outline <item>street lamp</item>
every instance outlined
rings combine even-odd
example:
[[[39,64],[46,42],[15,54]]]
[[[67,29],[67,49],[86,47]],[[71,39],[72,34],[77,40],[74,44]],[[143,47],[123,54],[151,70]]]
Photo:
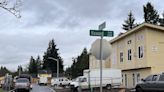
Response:
[[[47,58],[53,60],[57,62],[57,80],[59,77],[59,60],[52,57],[49,57]]]

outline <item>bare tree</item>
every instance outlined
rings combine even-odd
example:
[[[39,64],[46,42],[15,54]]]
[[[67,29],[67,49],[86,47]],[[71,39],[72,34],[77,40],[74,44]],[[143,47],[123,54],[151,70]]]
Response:
[[[20,11],[20,7],[22,3],[22,1],[20,0],[15,0],[15,2],[12,1],[14,0],[0,0],[0,7],[8,11],[14,15],[18,18],[21,18]],[[12,3],[14,4],[11,4]]]

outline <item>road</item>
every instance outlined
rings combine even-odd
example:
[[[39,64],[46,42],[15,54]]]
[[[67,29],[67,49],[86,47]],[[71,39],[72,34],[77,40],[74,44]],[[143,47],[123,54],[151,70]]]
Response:
[[[56,92],[54,91],[47,86],[41,86],[34,84],[33,85],[33,89],[29,92]]]
[[[32,90],[29,91],[32,92],[57,92],[51,88],[47,86],[40,86],[36,84],[33,84],[33,86]],[[8,91],[10,92],[17,92],[14,90],[15,89]],[[24,90],[20,91],[18,92],[24,92]],[[6,92],[5,90],[4,92]]]
[[[113,89],[109,90],[103,89],[103,92],[134,92],[136,91],[131,91],[127,89]],[[56,92],[73,92],[68,88],[64,88],[66,89],[62,88],[64,89],[55,89]],[[101,91],[98,89],[94,89],[92,92],[99,92]],[[83,92],[91,92],[90,90],[82,90],[84,91],[80,91]]]

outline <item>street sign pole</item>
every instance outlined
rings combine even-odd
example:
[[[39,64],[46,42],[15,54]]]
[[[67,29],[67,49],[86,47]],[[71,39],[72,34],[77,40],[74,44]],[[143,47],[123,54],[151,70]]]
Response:
[[[104,32],[102,32],[100,42],[100,92],[103,92],[102,83],[102,71],[103,73],[102,68],[102,47],[103,43],[102,43]],[[100,25],[99,26],[99,30],[101,30],[105,28],[106,26],[106,22],[105,22]]]
[[[102,69],[102,65],[103,53],[102,54],[103,48],[102,49],[103,45],[103,36],[113,37],[114,36],[114,32],[112,31],[107,31],[103,30],[106,26],[106,22],[102,22],[104,23],[100,24],[98,30],[90,30],[90,36],[100,36],[101,37],[100,42],[100,54],[98,56],[100,57],[96,58],[100,60],[100,92],[103,92],[102,82],[102,78],[103,74],[102,76],[103,73]]]
[[[103,46],[102,42],[103,38],[103,33],[102,33],[100,41],[100,92],[103,92],[102,85],[102,71],[103,73],[102,68],[102,44]]]

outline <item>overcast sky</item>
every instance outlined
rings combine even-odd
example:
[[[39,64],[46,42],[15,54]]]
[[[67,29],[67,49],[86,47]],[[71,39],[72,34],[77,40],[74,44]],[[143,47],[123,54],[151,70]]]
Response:
[[[94,40],[99,37],[89,37],[89,29],[97,29],[99,24],[105,21],[107,22],[106,30],[113,30],[116,37],[119,32],[124,32],[121,27],[130,10],[135,15],[136,22],[143,23],[143,6],[149,1],[154,5],[155,9],[157,9],[160,15],[164,10],[164,5],[163,7],[164,2],[163,0],[23,0],[21,8],[21,14],[22,18],[18,19],[10,13],[5,10],[0,9],[0,29],[1,27],[0,34],[0,65],[5,66],[11,70],[16,70],[18,65],[26,66],[29,62],[30,56],[34,56],[36,58],[38,54],[42,57],[48,46],[49,42],[53,37],[59,49],[59,52],[64,61],[64,66],[70,66],[72,63],[72,57],[78,56],[82,51],[85,46],[89,50],[91,45]],[[108,40],[112,38],[106,38]]]

